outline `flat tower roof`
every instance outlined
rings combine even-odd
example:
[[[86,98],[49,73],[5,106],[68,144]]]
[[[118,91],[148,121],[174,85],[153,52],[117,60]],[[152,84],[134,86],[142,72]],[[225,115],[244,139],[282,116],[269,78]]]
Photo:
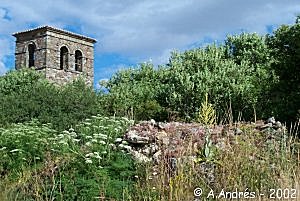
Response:
[[[49,31],[65,35],[73,37],[84,40],[90,42],[95,43],[97,42],[96,39],[91,38],[83,35],[78,34],[64,30],[56,28],[49,26],[43,26],[32,29],[30,29],[23,31],[14,33],[13,35],[14,37],[18,37],[20,35],[32,32],[39,31]]]

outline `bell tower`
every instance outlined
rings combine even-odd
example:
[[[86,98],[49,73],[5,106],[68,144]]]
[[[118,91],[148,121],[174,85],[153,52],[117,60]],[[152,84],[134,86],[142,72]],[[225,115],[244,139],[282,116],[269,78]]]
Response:
[[[92,85],[94,77],[94,45],[96,40],[88,37],[63,30],[48,26],[44,26],[37,28],[15,33],[13,35],[16,39],[15,62],[15,67],[17,70],[22,68],[31,67],[43,73],[47,79],[60,85],[67,83],[81,76],[85,79],[87,84]]]

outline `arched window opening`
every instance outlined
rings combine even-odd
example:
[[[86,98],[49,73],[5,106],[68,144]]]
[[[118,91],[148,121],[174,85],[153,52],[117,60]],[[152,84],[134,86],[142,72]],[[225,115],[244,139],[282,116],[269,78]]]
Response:
[[[69,56],[67,47],[63,46],[62,48],[61,46],[60,53],[60,69],[68,69],[68,64],[69,58],[68,58]]]
[[[35,66],[35,49],[36,49],[34,44],[29,44],[28,47],[29,64],[28,67],[32,67]]]
[[[82,69],[82,55],[81,51],[77,50],[75,52],[75,69],[76,71],[80,71],[81,73]]]

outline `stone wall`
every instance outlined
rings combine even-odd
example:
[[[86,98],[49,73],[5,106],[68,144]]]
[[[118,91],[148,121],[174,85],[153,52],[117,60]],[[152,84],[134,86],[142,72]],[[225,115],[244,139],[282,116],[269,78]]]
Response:
[[[46,47],[47,42],[44,33],[38,32],[32,32],[34,33],[29,33],[25,34],[18,38],[16,43],[15,58],[16,64],[15,62],[16,69],[18,69],[29,66],[29,60],[28,45],[30,44],[34,44],[36,49],[35,56],[35,64],[36,68],[45,68],[46,66],[46,59],[45,61],[46,55]]]
[[[81,75],[87,79],[87,83],[93,84],[94,71],[93,68],[94,57],[93,52],[93,44],[85,41],[70,37],[55,33],[51,32],[47,32],[47,56],[46,63],[47,67],[46,76],[49,80],[62,84],[72,80],[80,75]],[[67,69],[60,70],[60,47],[66,46],[68,50],[69,56],[68,64],[69,68]],[[83,58],[82,59],[82,72],[75,71],[75,51],[79,49],[82,53]]]
[[[55,83],[59,85],[62,85],[66,83],[71,82],[79,77],[84,79],[87,85],[93,86],[93,77],[91,76],[89,76],[85,73],[72,70],[62,70],[50,68],[46,68],[46,72],[45,73],[48,80]]]

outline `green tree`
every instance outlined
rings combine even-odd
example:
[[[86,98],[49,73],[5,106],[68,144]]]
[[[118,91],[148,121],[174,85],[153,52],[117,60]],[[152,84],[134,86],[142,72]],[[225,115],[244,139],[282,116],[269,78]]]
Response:
[[[157,100],[157,91],[160,87],[160,82],[158,76],[158,71],[154,69],[153,64],[149,63],[143,63],[139,64],[137,68],[131,68],[122,70],[113,75],[111,79],[107,82],[106,82],[100,84],[107,89],[109,93],[104,96],[106,103],[105,103],[108,114],[123,116],[127,116],[134,119],[138,120],[145,119],[149,119],[153,118],[158,120],[162,120],[164,116],[163,112],[163,108],[158,104]]]
[[[270,91],[278,81],[278,77],[275,73],[275,70],[271,67],[274,62],[274,58],[270,48],[266,43],[266,37],[260,36],[255,33],[251,34],[247,33],[243,33],[235,36],[228,36],[225,42],[227,48],[227,58],[233,59],[237,64],[241,64],[241,62],[247,62],[249,66],[249,71],[248,71],[251,75],[254,88],[252,90],[254,96],[253,97],[252,106],[255,112],[255,114],[257,109],[259,118],[266,118],[272,114],[272,110],[269,110],[271,102],[271,96]]]
[[[296,120],[297,116],[297,110],[299,113],[300,105],[300,39],[300,17],[298,16],[295,24],[291,25],[283,25],[276,30],[274,32],[272,35],[268,35],[267,44],[275,58],[275,61],[272,65],[276,73],[279,77],[279,83],[273,87],[272,92],[272,105],[275,111],[274,112],[283,120],[288,122]]]
[[[269,72],[265,70],[263,65],[253,65],[248,59],[240,57],[233,52],[231,56],[228,55],[229,49],[227,45],[215,46],[217,45],[211,45],[204,48],[199,48],[186,51],[183,53],[174,52],[171,57],[166,77],[168,83],[165,91],[166,103],[174,110],[179,111],[180,115],[186,119],[190,118],[194,119],[197,113],[206,93],[210,94],[210,99],[219,113],[219,119],[228,119],[227,114],[228,110],[232,110],[233,118],[237,119],[239,113],[244,112],[244,118],[248,119],[253,117],[253,109],[257,104],[260,96],[265,86],[260,80],[264,80]]]
[[[131,116],[137,120],[153,118],[160,120],[176,120],[192,121],[196,119],[203,99],[206,94],[210,94],[209,98],[216,109],[219,120],[232,121],[235,117],[235,120],[242,111],[244,113],[243,117],[248,120],[256,115],[255,109],[260,98],[263,92],[268,89],[270,83],[273,78],[270,74],[268,63],[265,59],[269,54],[263,40],[255,35],[244,35],[230,38],[227,44],[218,46],[214,45],[210,45],[205,48],[198,48],[182,52],[173,52],[167,65],[159,67],[155,69],[151,63],[141,64],[135,69],[132,68],[120,71],[107,82],[101,84],[109,90],[105,96],[107,108],[110,114],[123,115]],[[252,39],[254,44],[248,48],[242,48],[243,44],[248,44]],[[256,52],[259,59],[254,59],[251,51]],[[240,49],[246,52],[244,54]]]

